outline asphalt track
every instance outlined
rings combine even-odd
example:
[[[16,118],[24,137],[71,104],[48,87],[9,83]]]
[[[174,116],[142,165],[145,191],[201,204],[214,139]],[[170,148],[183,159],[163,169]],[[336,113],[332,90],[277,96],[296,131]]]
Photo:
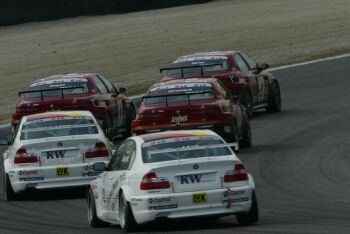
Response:
[[[279,114],[268,114],[262,111],[255,114],[252,120],[253,147],[249,149],[242,149],[238,155],[255,178],[260,209],[260,221],[255,225],[240,228],[232,216],[210,221],[206,219],[183,221],[170,221],[142,226],[139,232],[168,233],[312,233],[350,233],[350,146],[350,107],[349,103],[350,97],[350,57],[287,68],[272,72],[279,78],[282,91],[283,109]],[[119,226],[97,229],[89,228],[86,216],[86,204],[83,190],[68,190],[32,193],[24,200],[12,202],[0,201],[0,233],[121,233]],[[9,129],[2,129],[0,135],[4,136],[9,133]]]

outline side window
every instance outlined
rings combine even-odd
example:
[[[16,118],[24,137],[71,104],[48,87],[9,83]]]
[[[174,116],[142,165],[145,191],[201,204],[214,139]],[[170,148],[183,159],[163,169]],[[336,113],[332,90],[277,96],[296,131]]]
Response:
[[[240,53],[240,54],[249,66],[249,69],[252,70],[256,69],[257,65],[257,63],[247,55],[243,53]]]
[[[244,72],[249,70],[249,68],[245,62],[239,54],[235,54],[234,57],[235,61],[237,65],[240,70],[240,71]]]
[[[225,99],[231,99],[232,97],[231,98],[231,93],[224,84],[221,80],[217,80],[217,83],[220,90],[220,92]]]
[[[112,85],[110,81],[104,77],[100,75],[97,75],[98,78],[102,80],[105,85],[107,86],[108,92],[114,93],[116,92],[116,88]]]
[[[120,146],[112,157],[107,169],[108,171],[125,170],[129,170],[131,167],[135,157],[136,153],[136,145],[134,141],[132,140],[128,140],[123,143]]]
[[[95,77],[93,78],[95,85],[96,85],[98,89],[101,94],[106,94],[108,92],[107,88],[103,82],[97,77]]]

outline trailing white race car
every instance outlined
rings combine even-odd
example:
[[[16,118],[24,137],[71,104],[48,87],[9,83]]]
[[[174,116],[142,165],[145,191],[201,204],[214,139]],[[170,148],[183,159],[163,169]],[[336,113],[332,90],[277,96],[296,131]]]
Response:
[[[172,131],[155,133],[131,137],[124,141],[114,154],[107,168],[105,168],[105,164],[97,163],[93,165],[95,171],[104,171],[99,177],[91,182],[88,194],[88,219],[91,226],[95,227],[118,223],[124,231],[130,231],[140,224],[155,220],[162,217],[173,218],[182,218],[200,216],[221,216],[234,214],[241,225],[251,224],[258,221],[258,205],[254,190],[255,186],[252,176],[247,173],[242,163],[237,157],[230,147],[219,135],[209,130],[189,130],[185,131]]]
[[[50,112],[26,116],[23,117],[15,133],[12,144],[5,138],[0,139],[0,145],[10,145],[3,155],[4,159],[4,191],[6,200],[14,200],[17,193],[29,189],[44,189],[81,186],[87,186],[100,172],[94,171],[92,165],[96,162],[100,162],[107,165],[112,155],[112,145],[106,137],[92,114],[87,111],[65,111],[63,112]]]

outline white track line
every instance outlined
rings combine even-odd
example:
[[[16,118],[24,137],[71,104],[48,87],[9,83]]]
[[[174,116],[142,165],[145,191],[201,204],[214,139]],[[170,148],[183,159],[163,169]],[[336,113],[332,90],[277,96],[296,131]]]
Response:
[[[308,61],[300,63],[296,63],[294,64],[277,67],[268,69],[268,71],[282,70],[283,69],[289,68],[306,65],[320,62],[334,60],[343,58],[350,57],[350,53],[346,54],[335,56],[319,59]],[[2,124],[1,126],[0,124],[0,129],[9,127],[12,125],[8,124]],[[130,96],[131,99],[136,98],[140,98],[145,94],[139,94],[141,95]]]

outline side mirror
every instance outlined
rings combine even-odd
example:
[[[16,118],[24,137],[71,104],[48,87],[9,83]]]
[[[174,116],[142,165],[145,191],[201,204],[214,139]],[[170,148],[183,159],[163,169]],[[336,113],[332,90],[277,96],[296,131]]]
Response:
[[[264,63],[260,65],[260,69],[263,70],[265,70],[269,68],[269,65],[265,63]]]
[[[10,145],[10,143],[8,139],[9,138],[0,138],[0,146],[3,145]]]
[[[94,163],[93,166],[93,170],[99,172],[105,171],[106,170],[106,166],[104,162],[96,162],[98,163]]]
[[[119,94],[122,94],[126,92],[127,90],[127,88],[125,87],[120,87],[118,90]]]

